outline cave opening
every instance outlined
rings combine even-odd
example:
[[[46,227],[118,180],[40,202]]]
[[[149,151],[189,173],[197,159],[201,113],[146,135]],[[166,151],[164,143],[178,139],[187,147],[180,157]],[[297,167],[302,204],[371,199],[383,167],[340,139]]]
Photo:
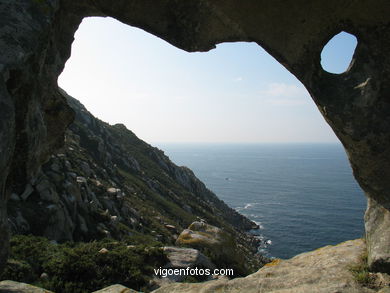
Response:
[[[89,110],[103,120],[113,124],[122,122],[147,142],[251,142],[338,142],[337,138],[321,116],[303,85],[277,61],[255,43],[240,42],[219,44],[217,48],[208,52],[190,53],[183,51],[150,34],[136,28],[125,25],[111,18],[85,18],[76,34],[71,57],[67,62],[64,71],[59,78],[59,85],[71,95],[81,100]]]
[[[347,71],[352,64],[353,56],[358,42],[356,37],[352,34],[342,31],[331,38],[326,44],[322,50],[321,55],[321,65],[324,70],[330,73],[339,74]]]
[[[272,223],[260,223],[264,230],[272,231],[273,235],[265,236],[274,244],[285,241],[286,246],[301,246],[301,252],[327,244],[335,244],[343,240],[330,240],[328,235],[338,229],[344,232],[347,218],[337,218],[353,210],[356,227],[350,228],[359,238],[363,232],[362,218],[365,202],[360,190],[353,178],[343,150],[337,139],[317,110],[306,91],[296,78],[257,45],[252,43],[236,43],[222,44],[208,53],[189,53],[181,51],[152,36],[108,18],[86,18],[78,30],[72,51],[72,55],[59,79],[59,84],[72,96],[82,101],[91,113],[112,124],[123,123],[143,139],[163,147],[175,162],[187,165],[226,202],[248,216],[261,212],[253,206],[265,208],[270,215],[279,213],[279,229],[274,227]],[[302,160],[303,164],[293,166],[279,165],[270,176],[263,176],[280,188],[279,195],[271,190],[262,193],[271,199],[280,196],[273,202],[229,202],[228,198],[244,191],[247,183],[244,179],[230,195],[225,193],[227,185],[238,179],[222,171],[211,181],[206,178],[219,170],[206,169],[198,164],[217,162],[215,158],[210,160],[210,154],[214,153],[223,163],[224,157],[218,156],[225,151],[217,147],[225,143],[233,144],[244,143],[252,145],[265,144],[264,153],[274,159],[284,159],[291,162]],[[308,188],[307,182],[314,178],[318,181],[335,171],[331,168],[339,168],[341,178],[347,178],[346,189],[331,189],[326,181],[305,194]],[[183,149],[178,154],[176,146],[170,147],[169,142],[192,144],[201,142],[204,152],[185,150],[190,157],[201,153],[200,161],[189,163],[180,159]],[[334,164],[325,153],[311,153],[316,144],[337,144],[335,156],[340,159],[341,165]],[[279,146],[294,143],[294,149],[311,155],[302,157]],[[329,198],[321,198],[314,208],[309,204],[315,202],[315,194],[319,192],[333,192]],[[316,174],[309,170],[319,162],[328,163],[325,169]],[[314,247],[307,246],[308,237],[326,242],[316,243]],[[314,228],[313,232],[300,231],[303,224]],[[300,175],[289,180],[282,179],[287,173]],[[252,170],[259,178],[264,175],[263,170]],[[294,200],[294,196],[308,194],[305,199]],[[353,198],[358,207],[351,208],[349,204]],[[214,144],[212,149],[204,149],[206,143]],[[329,227],[329,218],[339,225]],[[264,162],[264,169],[269,169],[272,163]],[[357,237],[343,234],[344,240]],[[292,191],[294,184],[304,189]],[[294,214],[283,214],[289,209],[294,210]],[[352,190],[351,197],[342,197]],[[257,152],[255,160],[264,155]],[[328,208],[329,213],[323,212],[323,206]],[[276,173],[282,180],[277,183]],[[308,147],[298,148],[309,142]],[[336,174],[333,181],[338,182]],[[139,47],[140,42],[146,45]]]

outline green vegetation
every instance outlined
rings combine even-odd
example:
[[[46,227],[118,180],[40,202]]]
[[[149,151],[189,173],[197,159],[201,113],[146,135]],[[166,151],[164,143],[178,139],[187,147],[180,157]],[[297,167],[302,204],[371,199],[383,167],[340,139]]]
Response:
[[[9,279],[17,281],[26,282],[57,292],[74,293],[90,292],[117,283],[138,290],[147,290],[147,285],[153,274],[153,268],[163,266],[167,261],[160,244],[150,237],[143,235],[128,236],[124,241],[116,241],[112,239],[106,239],[85,243],[75,243],[55,244],[42,237],[17,235],[11,239],[11,259],[8,264],[0,279]]]
[[[59,244],[51,242],[45,238],[29,236],[15,236],[11,242],[11,259],[6,270],[0,278],[30,283],[57,292],[90,292],[117,283],[136,289],[146,290],[153,273],[153,268],[163,267],[168,261],[159,247],[175,245],[179,234],[195,221],[202,220],[224,231],[231,241],[225,241],[225,245],[201,245],[197,246],[218,268],[233,268],[236,276],[244,276],[257,270],[266,260],[257,254],[255,239],[245,233],[253,224],[221,201],[199,181],[189,168],[176,166],[159,150],[138,139],[130,130],[119,124],[112,126],[95,118],[77,101],[68,96],[68,103],[75,110],[76,119],[67,131],[64,146],[44,164],[31,193],[23,201],[17,196],[8,202],[9,217],[13,234],[33,234],[57,240]],[[187,282],[195,280],[188,277]],[[77,243],[65,243],[70,240]]]
[[[375,279],[370,273],[367,260],[367,252],[365,252],[361,257],[361,258],[358,263],[350,267],[350,270],[354,277],[356,281],[357,282],[364,287],[373,288],[374,286]]]

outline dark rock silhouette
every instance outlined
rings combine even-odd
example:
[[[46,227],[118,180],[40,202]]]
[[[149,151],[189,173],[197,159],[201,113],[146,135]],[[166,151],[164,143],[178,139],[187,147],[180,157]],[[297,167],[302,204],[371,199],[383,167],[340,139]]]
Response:
[[[267,260],[256,252],[260,241],[248,231],[257,225],[228,206],[204,185],[188,168],[177,166],[160,150],[139,139],[136,135],[121,124],[110,125],[96,118],[78,101],[60,90],[75,113],[75,120],[65,132],[65,144],[58,151],[51,154],[50,158],[37,173],[35,183],[29,185],[25,192],[19,196],[16,192],[11,193],[8,203],[8,224],[12,234],[19,234],[41,236],[60,243],[65,241],[88,242],[108,237],[119,241],[135,234],[146,234],[166,245],[173,245],[181,231],[198,219],[217,226],[230,238],[235,239],[234,248],[229,250],[230,255],[239,254],[242,258],[232,258],[230,265],[236,269],[236,275],[246,275],[253,272]],[[221,265],[227,262],[222,258],[216,265]]]
[[[356,178],[368,197],[368,207],[365,217],[369,264],[374,271],[390,271],[390,114],[390,63],[388,55],[390,51],[390,6],[387,0],[367,1],[301,1],[270,1],[196,0],[188,1],[166,0],[119,0],[115,1],[93,0],[74,1],[68,0],[0,0],[0,197],[0,234],[2,238],[0,245],[0,268],[7,256],[7,225],[6,202],[14,189],[19,195],[25,192],[30,184],[35,184],[35,177],[41,165],[52,151],[61,145],[65,128],[73,119],[72,112],[58,91],[56,80],[69,56],[74,33],[83,18],[87,16],[110,16],[130,25],[137,26],[187,51],[206,51],[214,48],[217,43],[232,41],[247,41],[256,42],[265,49],[301,81],[309,92],[324,117],[345,147]],[[320,53],[327,41],[342,30],[356,35],[358,42],[351,66],[345,73],[337,75],[325,72],[320,66]]]

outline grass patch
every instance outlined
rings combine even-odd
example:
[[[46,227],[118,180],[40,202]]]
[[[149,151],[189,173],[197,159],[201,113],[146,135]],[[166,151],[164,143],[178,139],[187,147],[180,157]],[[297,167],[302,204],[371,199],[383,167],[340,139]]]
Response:
[[[353,274],[355,281],[361,285],[361,286],[371,288],[375,288],[375,277],[370,273],[367,260],[368,258],[367,252],[365,252],[360,258],[358,263],[354,265],[352,265],[349,269],[352,274]]]

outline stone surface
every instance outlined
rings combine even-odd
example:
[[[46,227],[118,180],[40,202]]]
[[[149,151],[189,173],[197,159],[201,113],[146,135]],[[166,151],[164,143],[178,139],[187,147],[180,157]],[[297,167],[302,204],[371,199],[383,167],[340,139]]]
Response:
[[[52,293],[54,292],[48,290],[33,286],[28,284],[6,280],[0,282],[0,293]]]
[[[195,249],[174,247],[170,246],[171,247],[164,247],[164,252],[166,253],[170,262],[164,267],[171,268],[182,268],[200,266],[207,268],[215,268],[215,265],[204,255]]]
[[[94,293],[136,293],[139,292],[128,288],[124,286],[119,284],[115,284],[97,291],[91,292]]]
[[[7,252],[7,224],[6,200],[13,190],[19,194],[23,192],[27,184],[34,180],[35,175],[38,171],[40,166],[48,157],[51,152],[62,143],[65,128],[73,120],[73,113],[66,103],[63,97],[59,95],[56,80],[63,68],[65,60],[70,56],[70,46],[64,46],[64,41],[70,44],[78,23],[72,23],[70,19],[61,25],[60,20],[65,15],[58,13],[60,6],[59,1],[26,1],[0,0],[0,7],[0,74],[0,203],[0,232],[2,239],[0,246],[0,269],[4,263]]]
[[[390,291],[390,276],[389,274],[381,273],[376,273],[375,283],[378,288],[384,288],[384,289],[388,288]]]
[[[204,268],[215,269],[216,267],[210,260],[210,259],[198,250],[190,248],[183,248],[171,246],[164,247],[164,251],[169,259],[169,263],[164,266],[167,268],[187,268],[200,267]]]
[[[176,241],[176,245],[195,248],[205,252],[207,251],[209,256],[214,263],[229,268],[234,268],[235,272],[235,276],[240,276],[245,275],[246,267],[250,261],[250,258],[247,258],[245,254],[238,250],[236,241],[227,233],[221,229],[203,222],[195,221],[189,227],[181,232]]]
[[[390,211],[379,204],[372,198],[368,198],[368,206],[365,215],[365,220],[366,234],[368,246],[368,261],[371,265],[373,270],[376,271],[386,272],[390,273],[389,265],[390,263],[390,255],[389,251],[390,241],[390,235],[389,231],[390,223]]]
[[[183,269],[190,268],[206,268],[212,270],[217,267],[210,261],[211,260],[199,251],[195,249],[174,247],[170,246],[171,247],[164,247],[164,253],[166,253],[169,263],[164,266],[164,268],[171,268],[176,269],[185,268]],[[168,279],[176,282],[180,282],[186,277],[183,275],[167,275]]]
[[[390,102],[390,63],[388,53],[390,49],[389,0],[366,1],[332,0],[328,1],[314,0],[309,2],[301,0],[278,1],[256,0],[243,1],[227,0],[198,0],[188,1],[166,0],[120,0],[113,2],[102,0],[87,1],[55,0],[38,1],[22,0],[0,0],[0,117],[0,233],[5,241],[0,244],[0,268],[4,262],[7,254],[7,199],[14,189],[20,194],[28,182],[33,181],[41,164],[47,159],[50,152],[61,144],[66,125],[72,120],[73,115],[58,91],[56,80],[69,56],[74,33],[83,18],[87,16],[111,16],[125,23],[139,27],[187,51],[207,51],[224,41],[249,41],[258,43],[301,81],[309,92],[321,113],[344,145],[356,178],[368,197],[376,202],[366,215],[366,228],[369,244],[369,259],[371,267],[377,270],[390,271],[390,248],[387,235],[383,241],[375,242],[382,237],[383,230],[376,227],[387,227],[387,216],[377,216],[374,221],[367,218],[390,210]],[[327,41],[342,30],[357,36],[358,43],[351,65],[347,71],[338,75],[325,72],[320,66],[320,53]]]
[[[309,252],[298,255],[291,259],[287,260],[275,260],[271,263],[266,265],[257,272],[244,278],[238,278],[231,280],[224,278],[203,283],[193,284],[170,284],[153,291],[155,293],[165,293],[220,292],[231,293],[235,292],[258,293],[323,293],[337,292],[350,293],[360,293],[377,292],[374,290],[362,287],[356,282],[350,270],[351,267],[361,261],[361,257],[365,250],[365,243],[361,240],[355,240],[342,243],[336,246],[328,246]]]
[[[232,257],[232,252],[235,248],[235,243],[233,239],[225,232],[221,229],[203,222],[196,221],[191,224],[187,229],[183,230],[177,239],[176,242],[177,245],[187,245],[192,247],[203,248],[207,247],[208,249],[212,250],[215,254],[222,255],[225,257],[229,256]]]
[[[148,233],[151,225],[160,232],[155,234],[155,239],[166,245],[173,245],[179,231],[191,224],[196,216],[214,222],[229,230],[234,237],[242,239],[241,244],[251,249],[250,255],[256,254],[256,238],[248,236],[241,228],[251,226],[251,222],[223,203],[209,190],[187,169],[175,165],[162,152],[139,139],[130,131],[122,125],[112,126],[96,118],[80,103],[61,90],[75,114],[75,119],[65,134],[66,144],[58,151],[53,153],[37,174],[34,183],[27,185],[28,195],[21,200],[10,200],[8,218],[12,234],[31,234],[45,237],[58,241],[88,241],[109,235],[118,240],[132,233]],[[194,208],[190,212],[182,206],[183,201]],[[181,185],[179,178],[185,178],[186,183]]]

